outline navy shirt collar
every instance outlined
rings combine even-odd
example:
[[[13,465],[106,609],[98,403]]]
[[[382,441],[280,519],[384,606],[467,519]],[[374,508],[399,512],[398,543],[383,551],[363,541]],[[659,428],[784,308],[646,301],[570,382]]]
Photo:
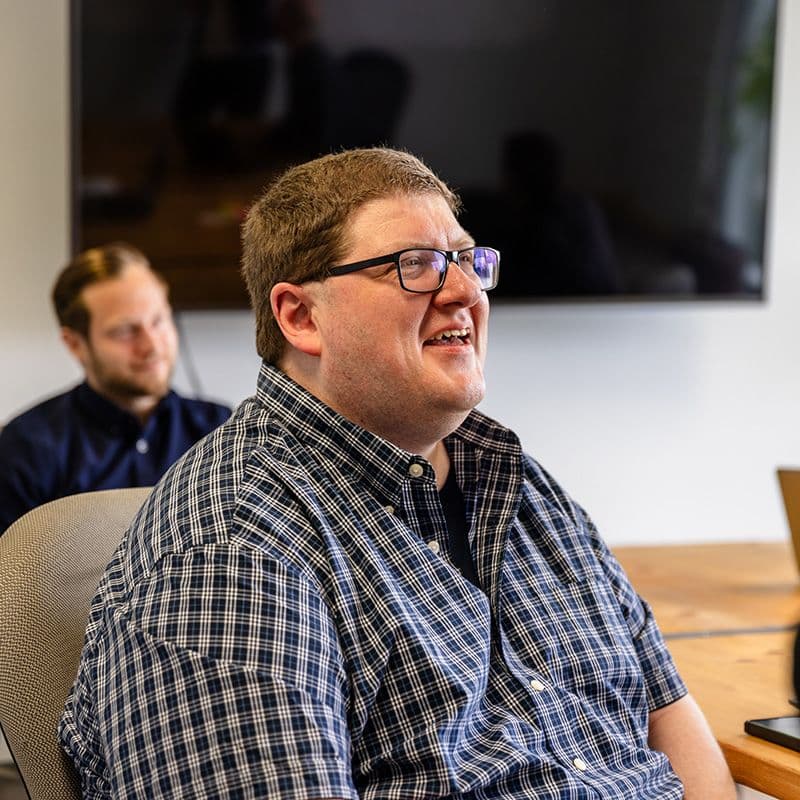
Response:
[[[137,417],[117,405],[91,388],[87,382],[83,382],[75,388],[75,396],[80,412],[94,419],[96,423],[113,435],[119,435],[127,433],[134,435],[139,435],[153,427],[158,417],[176,403],[177,395],[171,389],[166,396],[161,399],[143,427]]]

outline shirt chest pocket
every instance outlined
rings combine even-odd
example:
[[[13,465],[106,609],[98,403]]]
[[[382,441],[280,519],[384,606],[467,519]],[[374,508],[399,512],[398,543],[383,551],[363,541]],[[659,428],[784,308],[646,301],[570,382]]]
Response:
[[[553,682],[571,690],[607,686],[612,678],[620,690],[632,689],[641,682],[639,663],[631,633],[611,584],[593,553],[586,532],[567,518],[531,521],[521,514],[508,533],[499,596],[499,619],[504,640],[525,666],[550,678]]]
[[[462,597],[458,602],[433,581],[426,586],[412,582],[373,580],[370,595],[380,598],[363,619],[368,623],[361,630],[360,663],[351,671],[357,677],[351,716],[356,762],[363,758],[394,761],[409,743],[407,732],[414,731],[418,746],[435,748],[438,735],[455,725],[465,711],[475,706],[486,685],[491,642],[491,628],[488,602],[470,601]],[[387,736],[385,731],[405,731],[403,735]],[[432,737],[425,745],[420,745],[420,738]]]

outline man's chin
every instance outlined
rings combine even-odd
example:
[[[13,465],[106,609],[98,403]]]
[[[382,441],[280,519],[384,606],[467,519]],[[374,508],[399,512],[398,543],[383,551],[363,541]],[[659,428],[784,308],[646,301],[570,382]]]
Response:
[[[441,410],[466,417],[484,398],[485,392],[482,384],[480,385],[472,385],[460,387],[456,390],[447,393],[440,398]]]
[[[102,388],[107,394],[132,401],[148,398],[160,399],[168,393],[170,388],[169,380],[159,379],[152,379],[148,380],[119,380],[107,382]]]
[[[466,411],[470,411],[474,408],[484,399],[485,393],[485,383],[482,377],[474,376],[470,378],[465,378],[461,381],[456,381],[452,389],[451,396],[454,405],[460,409]]]

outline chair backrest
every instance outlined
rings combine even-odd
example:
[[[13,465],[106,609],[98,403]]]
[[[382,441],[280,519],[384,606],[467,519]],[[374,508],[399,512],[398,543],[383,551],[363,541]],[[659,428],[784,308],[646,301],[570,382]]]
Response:
[[[70,800],[81,796],[72,765],[59,746],[56,735],[57,724],[77,670],[91,600],[107,564],[134,515],[151,490],[147,488],[128,488],[84,493],[55,500],[30,511],[10,526],[0,538],[0,723],[31,800]]]

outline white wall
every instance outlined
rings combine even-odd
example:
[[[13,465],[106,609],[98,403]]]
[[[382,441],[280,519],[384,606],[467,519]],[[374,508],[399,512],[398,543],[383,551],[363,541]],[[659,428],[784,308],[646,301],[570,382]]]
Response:
[[[54,269],[68,252],[67,97],[67,3],[54,0],[0,0],[0,267],[2,274],[0,309],[0,420],[41,392],[47,391],[71,374],[65,367],[45,297]]]
[[[48,307],[42,305],[42,287],[47,285],[53,266],[63,259],[68,247],[66,152],[67,145],[66,44],[66,3],[43,0],[0,0],[0,188],[0,271],[0,376],[0,420],[4,420],[16,406],[28,402],[32,394],[52,389],[53,381],[63,379],[64,372],[50,367],[64,361],[55,343]],[[0,735],[0,765],[11,761],[5,741]]]
[[[773,471],[777,463],[800,464],[800,370],[797,339],[800,297],[800,242],[795,241],[800,212],[800,93],[787,77],[800,74],[800,5],[782,2],[781,80],[774,150],[768,300],[763,304],[496,306],[492,316],[488,395],[482,408],[517,430],[527,448],[588,508],[611,543],[774,538],[785,536],[785,526]],[[59,0],[0,0],[0,186],[0,239],[4,277],[0,301],[0,374],[11,377],[0,388],[0,421],[38,397],[60,388],[79,374],[60,350],[47,299],[51,278],[68,253],[66,14]],[[183,314],[186,341],[207,394],[235,403],[253,390],[257,365],[249,312]],[[178,373],[178,388],[188,387],[185,370]]]

